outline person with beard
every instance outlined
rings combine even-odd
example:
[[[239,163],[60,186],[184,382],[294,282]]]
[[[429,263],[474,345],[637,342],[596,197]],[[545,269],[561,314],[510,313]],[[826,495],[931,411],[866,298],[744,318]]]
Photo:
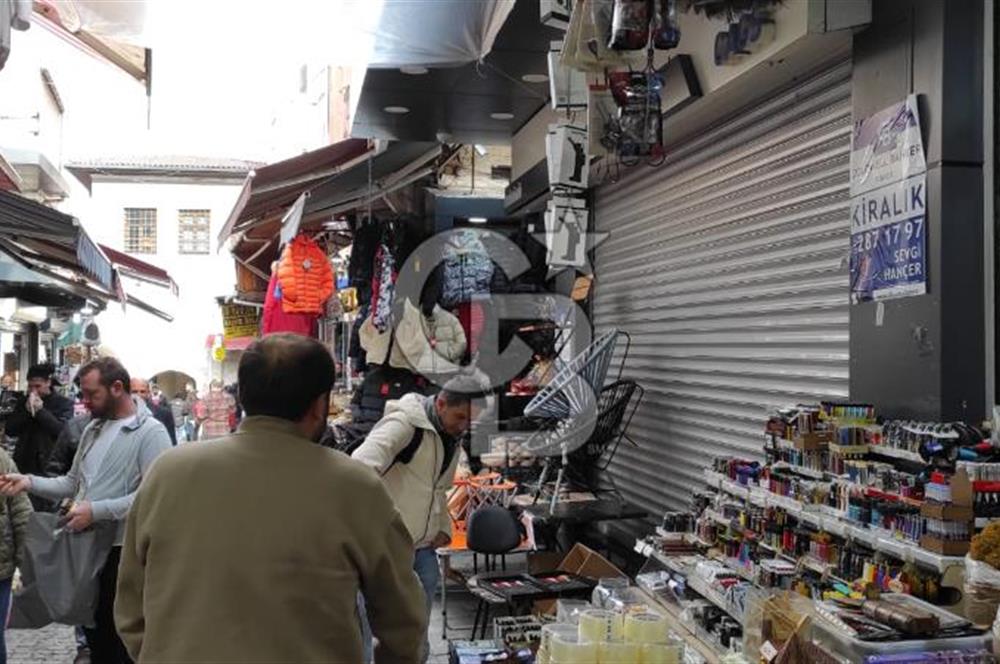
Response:
[[[248,347],[238,367],[238,394],[246,415],[237,432],[214,440],[210,445],[181,445],[162,456],[141,486],[130,514],[121,564],[116,618],[118,628],[132,656],[139,662],[360,662],[362,655],[361,631],[355,596],[360,590],[370,609],[372,628],[379,642],[376,661],[416,664],[427,623],[422,589],[412,570],[412,544],[407,528],[379,478],[362,464],[317,443],[326,426],[335,365],[328,351],[316,340],[292,334],[272,334]]]
[[[93,627],[85,630],[93,661],[103,664],[132,662],[115,630],[113,615],[119,564],[124,539],[125,521],[141,481],[159,455],[171,447],[169,437],[162,425],[152,417],[144,402],[130,394],[130,375],[115,358],[101,358],[82,367],[78,373],[84,402],[93,419],[83,432],[72,466],[66,475],[50,478],[33,475],[10,473],[0,476],[0,493],[11,496],[27,492],[54,501],[73,499],[65,527],[70,532],[80,532],[102,522],[113,523],[116,531],[114,543],[99,574],[98,595]]]
[[[177,445],[175,420],[171,408],[161,404],[155,403],[151,391],[149,382],[145,379],[133,377],[131,380],[131,392],[144,401],[147,407],[155,418],[162,424],[163,424],[169,435],[173,446]]]

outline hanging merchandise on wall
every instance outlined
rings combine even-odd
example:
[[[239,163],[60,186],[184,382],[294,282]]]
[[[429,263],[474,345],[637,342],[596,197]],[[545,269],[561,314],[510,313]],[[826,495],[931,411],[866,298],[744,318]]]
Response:
[[[555,196],[549,201],[545,216],[545,231],[547,255],[547,263],[553,267],[568,267],[581,268],[586,265],[586,247],[589,212],[584,199]]]
[[[619,108],[617,134],[610,134],[609,139],[616,147],[617,154],[624,158],[650,156],[657,157],[662,156],[663,136],[660,92],[662,88],[662,82],[658,74],[652,71],[616,72],[609,76],[612,93]]]
[[[585,109],[587,102],[587,94],[588,90],[586,76],[583,72],[563,66],[561,56],[563,45],[562,41],[551,42],[548,60],[551,102],[553,110],[570,110]]]
[[[549,172],[549,182],[551,189],[565,188],[582,190],[588,188],[589,173],[588,136],[586,127],[567,124],[550,125],[546,140],[546,153]]]
[[[609,47],[616,50],[640,50],[645,48],[649,40],[650,14],[650,5],[648,0],[615,0],[612,24],[612,32]]]
[[[916,96],[911,94],[906,99],[856,123],[852,138],[851,167],[851,243],[850,270],[852,303],[919,295],[927,292],[926,235],[926,166]]]

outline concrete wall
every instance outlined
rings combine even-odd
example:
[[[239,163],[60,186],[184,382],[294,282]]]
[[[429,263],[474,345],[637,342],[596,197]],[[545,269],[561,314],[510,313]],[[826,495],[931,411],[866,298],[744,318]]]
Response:
[[[983,207],[983,0],[875,0],[872,26],[854,37],[853,107],[856,120],[917,93],[928,165],[928,250],[929,294],[887,302],[880,325],[875,302],[851,307],[851,399],[876,403],[885,415],[943,420],[962,419],[977,423],[986,412],[986,343],[984,310]]]
[[[206,336],[222,331],[221,313],[214,297],[233,294],[235,287],[235,273],[232,259],[228,252],[217,252],[216,237],[240,192],[240,181],[230,185],[220,185],[96,182],[90,199],[77,198],[72,201],[75,213],[87,220],[87,228],[96,241],[119,250],[124,250],[124,207],[152,207],[157,209],[157,255],[136,255],[141,259],[168,270],[179,285],[179,298],[155,285],[133,282],[125,285],[128,292],[176,316],[170,324],[132,306],[125,313],[114,302],[97,319],[105,343],[110,346],[131,371],[137,375],[150,376],[165,370],[177,370],[192,375],[201,385],[211,369],[205,347]],[[207,209],[211,211],[211,253],[207,255],[183,255],[178,253],[178,213],[179,209]]]

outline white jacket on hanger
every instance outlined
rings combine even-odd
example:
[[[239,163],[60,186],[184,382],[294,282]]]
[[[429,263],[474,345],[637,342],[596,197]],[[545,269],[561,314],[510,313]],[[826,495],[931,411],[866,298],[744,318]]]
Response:
[[[457,317],[436,305],[429,317],[425,317],[419,309],[408,300],[404,304],[403,317],[396,326],[391,355],[388,359],[389,366],[409,370],[417,374],[428,375],[448,373],[455,370],[465,352],[467,344],[465,333]],[[392,333],[391,327],[382,333],[378,332],[369,316],[363,323],[359,332],[359,342],[368,355],[368,362],[374,364],[385,364]]]

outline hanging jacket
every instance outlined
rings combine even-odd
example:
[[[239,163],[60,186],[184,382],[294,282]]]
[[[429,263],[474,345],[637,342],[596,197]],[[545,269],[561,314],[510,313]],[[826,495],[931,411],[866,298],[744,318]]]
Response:
[[[405,369],[420,375],[434,375],[448,372],[449,364],[458,364],[466,351],[466,337],[458,318],[436,305],[431,315],[425,318],[418,308],[407,300],[404,304],[403,316],[396,328],[390,355],[389,350],[390,338],[394,335],[391,329],[379,333],[370,317],[364,321],[359,334],[360,343],[367,353],[368,361],[374,364],[384,364],[388,361],[391,367]]]
[[[325,254],[313,240],[303,235],[299,235],[285,248],[277,270],[279,283],[282,289],[282,308],[285,313],[306,313],[318,315],[322,314],[327,300],[334,292],[334,284],[332,270]]]
[[[489,295],[494,271],[494,265],[484,244],[473,232],[467,232],[450,238],[443,257],[442,291],[441,304],[450,309],[462,303],[471,301],[474,297]]]
[[[278,282],[278,276],[275,272],[270,279],[264,305],[261,334],[263,335],[286,332],[312,337],[317,337],[317,318],[315,314],[295,313],[285,313],[282,304],[282,290]]]
[[[371,316],[375,328],[380,332],[384,332],[388,328],[394,292],[394,286],[397,275],[393,255],[387,246],[383,244],[379,248],[376,253],[374,275],[372,285]]]

